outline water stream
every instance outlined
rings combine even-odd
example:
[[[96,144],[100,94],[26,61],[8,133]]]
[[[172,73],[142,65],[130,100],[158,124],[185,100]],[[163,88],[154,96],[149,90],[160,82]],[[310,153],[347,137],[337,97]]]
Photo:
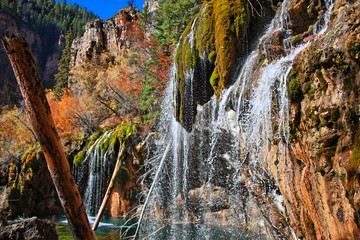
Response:
[[[116,160],[116,152],[113,145],[109,143],[111,134],[114,132],[111,130],[106,132],[95,141],[89,148],[86,153],[85,158],[79,166],[74,166],[74,176],[85,206],[89,216],[95,216],[99,210],[115,166]]]
[[[217,100],[215,96],[203,106],[198,105],[196,119],[191,132],[187,132],[176,120],[173,105],[174,81],[170,82],[163,105],[163,111],[159,130],[161,134],[155,158],[147,161],[148,177],[155,179],[156,171],[164,154],[167,143],[171,144],[171,149],[161,170],[152,187],[152,193],[149,199],[145,219],[156,219],[161,221],[144,224],[140,232],[140,237],[149,236],[149,239],[157,239],[151,235],[166,227],[166,239],[189,239],[195,235],[197,239],[213,239],[211,233],[206,230],[206,224],[219,224],[253,230],[258,229],[257,233],[281,239],[295,238],[290,227],[287,227],[276,221],[279,217],[287,218],[284,201],[272,173],[271,165],[281,160],[287,161],[289,134],[288,122],[289,102],[287,96],[287,79],[295,56],[310,43],[293,46],[291,33],[288,29],[290,22],[286,8],[291,0],[285,0],[263,36],[259,40],[259,45],[248,57],[241,70],[235,83],[230,88],[223,90],[221,99]],[[273,58],[267,55],[268,41],[277,30],[285,35],[283,43],[284,56]],[[313,35],[325,33],[333,4],[332,0],[326,0],[326,14],[313,27]],[[188,38],[192,44],[196,27],[193,23]],[[191,79],[188,84],[192,84],[197,79]],[[173,77],[176,72],[176,66],[173,67]],[[194,224],[191,231],[185,230]]]

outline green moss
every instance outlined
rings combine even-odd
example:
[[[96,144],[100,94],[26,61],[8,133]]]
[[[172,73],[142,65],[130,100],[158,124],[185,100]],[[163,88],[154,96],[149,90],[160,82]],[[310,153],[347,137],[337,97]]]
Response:
[[[300,39],[301,34],[299,34],[295,36],[294,35],[293,40],[294,44],[297,44],[301,42],[301,37]]]
[[[309,81],[305,83],[303,87],[303,92],[308,96],[309,100],[312,100],[313,99],[315,94],[315,90],[313,89],[310,81]]]
[[[217,54],[216,51],[213,51],[209,54],[208,59],[211,63],[214,63],[216,59]]]
[[[217,85],[219,81],[219,75],[217,73],[216,69],[215,69],[211,76],[210,81],[211,86],[215,89],[216,87],[217,89]]]
[[[201,53],[205,52],[207,53],[215,51],[215,20],[213,15],[214,7],[213,2],[209,2],[205,1],[202,6],[199,12],[200,16],[198,20],[197,26],[195,34],[196,42],[196,47],[197,51]]]
[[[99,130],[95,131],[92,135],[91,134],[89,138],[90,142],[89,141],[88,145],[92,145],[103,133],[102,130]]]
[[[108,149],[110,145],[109,142],[110,144],[110,138],[106,137],[104,137],[99,144],[99,148],[102,153],[104,154]],[[103,137],[104,133],[103,135],[99,138]]]
[[[351,57],[352,58],[355,60],[360,60],[360,42],[357,38],[357,35],[359,34],[354,33],[350,38],[348,42],[347,43],[347,50]]]
[[[317,69],[315,73],[320,82],[320,84],[321,90],[325,92],[327,90],[328,86],[328,84],[324,78],[322,73],[320,69]]]
[[[352,156],[351,156],[349,164],[347,168],[348,174],[348,178],[350,190],[353,186],[355,181],[359,180],[359,176],[360,176],[359,172],[360,162],[360,128],[359,128],[355,137],[355,138],[352,151]]]
[[[136,132],[137,130],[137,125],[133,123],[130,121],[123,121],[115,130],[110,137],[110,141],[112,146],[116,146],[115,145],[117,141],[123,145],[131,134]]]
[[[348,64],[345,64],[341,66],[341,69],[342,71],[345,75],[349,73],[350,68]]]
[[[306,93],[310,101],[311,100],[314,98],[315,94],[315,90],[312,88]]]
[[[289,75],[288,89],[288,93],[289,99],[293,102],[297,102],[301,101],[302,95],[302,90],[299,76],[298,75],[297,71],[291,71]]]
[[[74,158],[74,163],[75,165],[79,165],[82,164],[82,163],[85,159],[87,150],[86,152],[86,150],[82,150],[84,151],[80,151]]]
[[[196,15],[191,21],[185,30],[179,42],[179,46],[175,55],[175,60],[177,64],[177,71],[176,76],[178,84],[178,88],[180,92],[180,95],[183,96],[186,78],[185,77],[186,73],[191,69],[197,68],[196,67],[199,60],[199,55],[195,49],[191,49],[191,43],[189,40],[189,34],[191,31],[191,27],[193,23],[196,19]],[[180,106],[182,106],[182,102],[183,100],[181,97],[181,101]],[[181,118],[182,114],[180,114]]]
[[[215,67],[219,76],[219,80],[217,84],[214,84],[214,86],[218,86],[214,89],[216,97],[220,97],[222,90],[228,85],[228,81],[231,70],[234,63],[237,43],[237,40],[242,36],[244,29],[247,25],[249,21],[249,17],[246,12],[245,8],[242,1],[216,0],[214,3],[215,31],[215,47],[217,52],[217,56],[215,64]],[[233,23],[230,20],[235,19]]]
[[[179,42],[179,46],[175,55],[175,60],[177,64],[177,73],[176,77],[180,94],[180,101],[179,106],[182,106],[184,86],[185,86],[185,73],[192,69],[196,68],[201,56],[205,56],[211,63],[215,63],[215,68],[214,73],[209,80],[214,89],[216,96],[220,97],[222,91],[228,84],[229,76],[235,60],[236,48],[240,39],[245,31],[245,29],[249,22],[249,17],[242,1],[228,0],[216,0],[209,2],[205,0],[198,14],[190,21]],[[195,32],[194,47],[192,50],[188,35],[195,20]],[[179,117],[181,121],[182,113],[182,109],[180,109]]]

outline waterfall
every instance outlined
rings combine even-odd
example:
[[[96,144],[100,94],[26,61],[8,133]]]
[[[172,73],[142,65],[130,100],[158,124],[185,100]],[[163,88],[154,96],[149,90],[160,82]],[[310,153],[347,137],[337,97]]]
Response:
[[[172,97],[177,97],[173,81],[169,84],[163,105],[158,148],[155,157],[146,161],[147,177],[153,180],[157,176],[149,200],[146,220],[157,218],[158,222],[145,224],[140,233],[142,237],[150,235],[163,227],[168,226],[166,239],[191,239],[190,232],[182,231],[180,225],[196,224],[195,234],[203,239],[211,239],[215,237],[203,224],[213,224],[220,223],[248,229],[257,229],[259,234],[266,234],[278,239],[296,238],[291,228],[282,224],[279,218],[286,219],[287,217],[283,198],[272,174],[271,166],[282,160],[288,161],[289,127],[288,121],[289,103],[287,96],[287,81],[295,56],[307,47],[309,43],[293,46],[291,32],[287,29],[290,23],[287,8],[291,0],[285,0],[263,36],[259,40],[258,48],[250,53],[241,70],[235,83],[223,91],[220,101],[214,95],[207,104],[197,106],[197,114],[191,132],[187,132],[175,119]],[[283,41],[284,55],[273,59],[266,53],[271,35],[280,30],[285,36]],[[327,12],[314,26],[312,34],[317,35],[325,32],[333,4],[332,0],[326,0]],[[155,172],[169,143],[171,148],[159,175]],[[188,38],[192,43],[196,26],[193,22]],[[177,70],[175,64],[172,71],[173,80]],[[228,220],[225,224],[223,218],[224,214]]]
[[[114,147],[110,142],[110,137],[114,130],[111,130],[106,132],[95,141],[89,148],[86,152],[85,158],[81,165],[74,168],[78,169],[76,171],[75,178],[81,194],[83,197],[83,201],[89,216],[96,216],[97,213],[100,207],[109,181],[113,171],[115,165],[116,153]]]

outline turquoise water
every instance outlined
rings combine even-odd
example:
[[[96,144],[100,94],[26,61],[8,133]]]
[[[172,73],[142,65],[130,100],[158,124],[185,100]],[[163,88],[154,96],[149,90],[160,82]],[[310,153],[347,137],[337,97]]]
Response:
[[[96,239],[101,240],[109,239],[110,240],[121,240],[120,235],[121,229],[127,229],[124,225],[126,220],[122,218],[108,218],[101,221],[98,228],[95,232]],[[59,240],[72,240],[72,234],[69,227],[67,223],[67,219],[63,216],[57,216],[50,219],[56,224],[56,230],[59,236]],[[96,217],[91,217],[89,218],[91,226],[93,225],[95,218]],[[135,232],[133,231],[129,231],[130,234]]]
[[[255,235],[251,234],[235,228],[225,227],[211,226],[203,224],[174,224],[170,225],[162,224],[156,225],[144,223],[143,226],[145,228],[158,229],[152,233],[146,236],[141,236],[140,239],[148,239],[165,240],[169,239],[200,240],[204,239],[209,240],[260,240],[265,239]],[[108,218],[100,222],[98,229],[95,231],[96,239],[101,240],[124,240],[120,237],[121,231],[129,228],[124,226],[126,220],[122,218]],[[73,240],[72,235],[66,219],[64,216],[52,218],[52,220],[56,225],[56,229],[60,240]],[[90,223],[93,224],[95,218],[90,216]],[[134,234],[135,230],[134,228],[130,229],[129,234]]]
[[[212,226],[203,224],[174,224],[170,225],[164,225],[162,228],[160,227],[157,228],[158,230],[149,235],[145,236],[141,236],[141,240],[143,238],[157,240],[163,240],[172,239],[181,240],[179,239],[188,240],[259,240],[266,239],[259,236],[252,234],[246,232],[240,229],[229,227]],[[144,225],[146,229],[146,224],[144,224]]]

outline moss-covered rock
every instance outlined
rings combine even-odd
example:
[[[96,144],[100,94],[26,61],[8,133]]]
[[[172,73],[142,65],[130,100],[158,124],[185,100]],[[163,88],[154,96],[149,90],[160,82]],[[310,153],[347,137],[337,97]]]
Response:
[[[297,72],[293,70],[293,71],[290,72],[288,80],[288,95],[290,100],[294,102],[298,102],[301,101],[302,97],[302,89],[300,80]]]
[[[208,101],[213,94],[219,98],[223,89],[230,85],[230,76],[233,69],[236,58],[237,50],[249,24],[250,18],[246,6],[243,1],[227,0],[213,0],[204,2],[198,14],[193,17],[183,34],[179,42],[179,46],[176,53],[175,58],[177,69],[176,75],[177,85],[175,91],[177,95],[176,102],[177,109],[176,116],[186,129],[190,131],[196,112],[196,104],[203,104]]]
[[[51,214],[62,214],[62,209],[52,182],[43,153],[37,148],[30,148],[23,156],[19,162],[13,162],[9,167],[9,175],[8,186],[5,192],[5,196],[0,204],[10,219],[20,216],[31,216],[35,215],[39,216],[43,216]]]

